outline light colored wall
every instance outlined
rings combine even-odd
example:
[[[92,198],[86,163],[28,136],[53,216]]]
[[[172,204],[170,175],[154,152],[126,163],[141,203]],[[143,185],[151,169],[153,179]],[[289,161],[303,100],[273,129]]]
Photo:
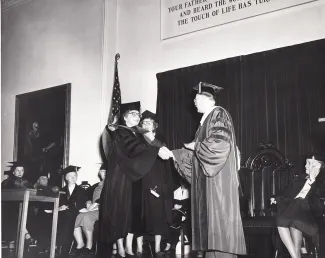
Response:
[[[325,4],[324,0],[271,13],[193,33],[160,42],[160,0],[139,0],[135,1],[119,0],[118,11],[118,34],[117,49],[121,56],[119,67],[122,97],[122,101],[126,102],[137,100],[141,100],[143,109],[156,110],[156,100],[157,88],[156,73],[187,66],[219,60],[231,57],[269,50],[315,40],[325,38]]]
[[[81,166],[79,181],[86,180],[93,182],[97,180],[98,162],[100,161],[98,147],[98,141],[102,128],[102,121],[107,109],[105,101],[102,96],[108,92],[107,85],[102,84],[106,74],[113,74],[113,60],[111,51],[115,53],[116,33],[116,0],[32,0],[2,13],[2,85],[1,89],[2,111],[1,132],[2,142],[1,147],[2,153],[1,162],[3,171],[7,161],[13,160],[15,101],[15,95],[68,83],[72,83],[71,96],[70,158],[68,163]],[[104,24],[110,24],[106,27],[105,40],[104,40]]]

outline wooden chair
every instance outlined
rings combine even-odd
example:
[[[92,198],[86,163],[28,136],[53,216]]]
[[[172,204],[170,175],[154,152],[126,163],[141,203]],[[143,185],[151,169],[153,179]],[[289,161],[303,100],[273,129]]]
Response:
[[[241,201],[243,226],[248,252],[252,257],[276,257],[276,237],[277,231],[275,221],[275,212],[274,208],[270,206],[270,198],[278,193],[288,185],[290,181],[290,169],[293,165],[271,144],[261,143],[259,150],[247,160],[244,167],[239,171],[240,179],[244,195]]]

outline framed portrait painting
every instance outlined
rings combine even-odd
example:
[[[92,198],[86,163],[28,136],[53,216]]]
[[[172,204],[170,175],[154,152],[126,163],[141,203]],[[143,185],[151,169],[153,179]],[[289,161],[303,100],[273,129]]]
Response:
[[[14,154],[14,159],[24,163],[25,169],[25,176],[30,183],[35,183],[40,176],[48,176],[53,185],[61,185],[61,176],[59,173],[62,168],[67,166],[69,157],[69,142],[70,120],[71,83],[58,86],[49,88],[16,96],[15,119],[15,131]]]

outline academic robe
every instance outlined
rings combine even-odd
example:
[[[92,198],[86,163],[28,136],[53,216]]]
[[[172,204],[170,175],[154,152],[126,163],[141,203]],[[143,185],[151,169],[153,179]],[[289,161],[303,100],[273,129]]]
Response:
[[[144,233],[152,235],[160,235],[169,238],[169,228],[168,221],[170,217],[173,206],[173,179],[170,160],[163,160],[158,157],[157,158],[149,173],[144,176],[142,180],[142,220]],[[144,138],[148,145],[156,146],[160,147],[165,145],[157,137],[151,142],[144,134]],[[150,192],[153,188],[159,197],[155,196]]]
[[[183,148],[184,149],[173,151],[176,160],[175,165],[180,174],[188,180],[191,184],[192,249],[199,251],[215,251],[218,257],[229,257],[222,254],[246,254],[246,248],[245,241],[240,213],[239,196],[239,181],[236,163],[236,147],[234,130],[231,118],[228,112],[220,106],[212,110],[203,123],[198,129],[194,140],[195,144],[194,152]]]
[[[100,241],[103,243],[110,243],[114,242],[118,239],[126,237],[127,233],[132,231],[132,218],[134,211],[132,211],[132,183],[139,180],[148,173],[156,160],[159,149],[159,147],[147,145],[141,138],[140,134],[135,127],[129,128],[118,127],[114,132],[107,129],[105,137],[105,153],[107,161],[107,171],[102,192],[101,193],[99,212],[100,234]]]
[[[63,245],[65,249],[69,248],[73,239],[73,233],[74,229],[75,221],[80,209],[85,208],[85,204],[87,200],[86,190],[81,187],[76,185],[72,193],[70,194],[68,188],[68,184],[60,190],[67,193],[60,195],[59,206],[66,205],[70,208],[63,211],[59,211],[58,221],[57,240],[59,245]]]
[[[65,254],[67,253],[69,249],[73,239],[73,234],[75,222],[76,218],[79,213],[79,210],[86,207],[87,195],[86,190],[76,184],[72,193],[70,194],[68,189],[68,185],[67,185],[59,190],[67,194],[60,194],[59,207],[63,205],[68,205],[69,209],[62,211],[58,211],[57,238],[56,237],[57,246],[63,246],[62,252]],[[52,222],[53,214],[45,212],[45,210],[53,210],[54,204],[52,203],[43,202],[38,204],[38,219],[39,225],[42,225],[42,227],[38,227],[37,238],[39,240],[41,248],[49,248],[51,236]]]

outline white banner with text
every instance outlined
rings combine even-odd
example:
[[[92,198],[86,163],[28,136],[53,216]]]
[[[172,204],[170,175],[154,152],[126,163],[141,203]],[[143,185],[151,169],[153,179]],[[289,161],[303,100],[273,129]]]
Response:
[[[165,39],[216,26],[251,17],[291,7],[317,1],[319,0],[161,0],[161,38]]]

